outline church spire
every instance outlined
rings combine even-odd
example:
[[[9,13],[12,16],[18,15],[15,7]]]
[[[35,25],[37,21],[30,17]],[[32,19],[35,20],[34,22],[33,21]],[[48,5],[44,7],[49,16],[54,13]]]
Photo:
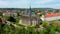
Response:
[[[30,9],[31,11],[31,7],[30,5]]]
[[[32,25],[32,14],[31,5],[31,1],[30,3],[29,9],[30,11],[30,25]]]

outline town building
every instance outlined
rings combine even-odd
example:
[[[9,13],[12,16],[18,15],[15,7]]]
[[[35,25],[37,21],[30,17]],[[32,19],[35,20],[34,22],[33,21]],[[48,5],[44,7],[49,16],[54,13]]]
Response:
[[[44,19],[47,21],[58,20],[60,19],[60,11],[58,10],[59,11],[54,10],[54,12],[49,12],[44,15]]]

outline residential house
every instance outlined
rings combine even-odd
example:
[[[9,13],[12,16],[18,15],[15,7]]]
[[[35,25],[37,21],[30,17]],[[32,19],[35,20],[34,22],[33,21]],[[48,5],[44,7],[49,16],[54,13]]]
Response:
[[[60,11],[56,11],[58,12],[52,12],[46,13],[44,19],[47,21],[58,20],[60,19]]]

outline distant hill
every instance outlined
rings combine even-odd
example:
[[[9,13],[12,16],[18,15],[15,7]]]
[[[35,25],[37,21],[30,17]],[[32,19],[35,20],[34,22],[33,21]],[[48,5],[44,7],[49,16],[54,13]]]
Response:
[[[29,8],[0,8],[0,10],[29,10]],[[60,9],[56,9],[50,8],[30,8],[33,10],[60,10]]]

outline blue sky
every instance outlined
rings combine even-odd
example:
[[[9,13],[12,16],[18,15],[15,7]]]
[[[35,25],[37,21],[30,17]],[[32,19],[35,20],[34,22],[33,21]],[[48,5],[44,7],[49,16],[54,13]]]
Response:
[[[32,8],[56,8],[60,9],[60,0],[0,0],[0,8],[29,8],[30,4]]]

